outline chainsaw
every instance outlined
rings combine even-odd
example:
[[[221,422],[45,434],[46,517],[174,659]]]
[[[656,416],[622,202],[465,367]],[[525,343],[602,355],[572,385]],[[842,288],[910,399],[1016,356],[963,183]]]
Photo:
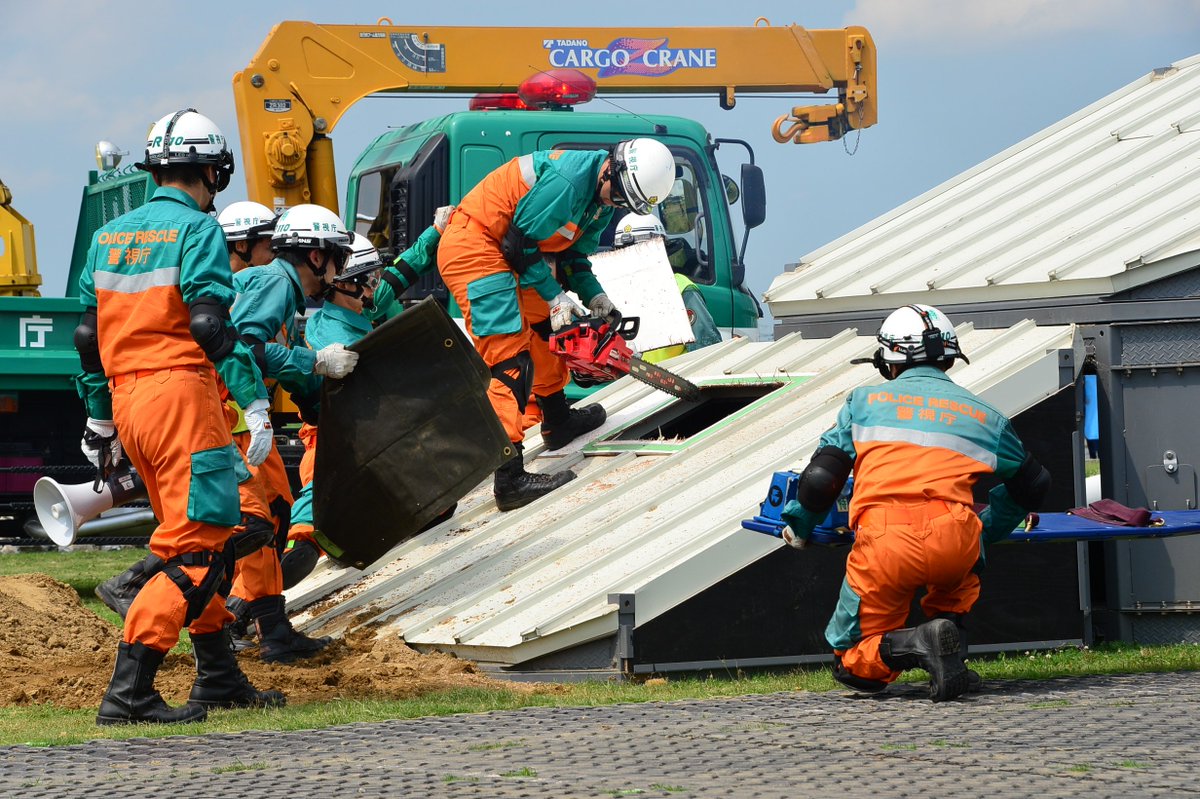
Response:
[[[640,317],[622,318],[618,312],[612,322],[593,318],[585,319],[552,334],[549,341],[550,351],[566,360],[569,370],[594,382],[607,382],[628,374],[639,381],[682,399],[698,402],[701,398],[700,390],[696,385],[670,371],[635,356],[626,340],[636,337],[640,324]]]

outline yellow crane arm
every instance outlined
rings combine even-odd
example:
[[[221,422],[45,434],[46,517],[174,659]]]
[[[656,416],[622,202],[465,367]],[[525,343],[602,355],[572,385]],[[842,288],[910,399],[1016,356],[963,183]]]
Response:
[[[38,286],[43,282],[37,268],[33,225],[11,205],[12,195],[7,186],[0,180],[0,296],[39,296]]]
[[[732,108],[739,93],[837,92],[836,103],[795,108],[775,121],[772,132],[777,141],[803,143],[830,140],[877,122],[875,45],[864,27],[812,31],[799,26],[629,28],[437,27],[395,25],[385,18],[374,25],[329,25],[292,21],[276,24],[248,66],[232,77],[249,196],[270,206],[314,202],[337,209],[337,189],[329,134],[352,104],[371,94],[393,92],[511,92],[536,72],[569,66],[594,77],[600,93],[715,93],[724,108]]]

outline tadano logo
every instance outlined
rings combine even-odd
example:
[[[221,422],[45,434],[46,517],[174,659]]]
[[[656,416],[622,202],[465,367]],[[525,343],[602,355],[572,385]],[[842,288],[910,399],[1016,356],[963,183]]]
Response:
[[[36,315],[29,317],[20,317],[19,322],[19,347],[24,348],[46,348],[45,336],[53,331],[53,320]]]

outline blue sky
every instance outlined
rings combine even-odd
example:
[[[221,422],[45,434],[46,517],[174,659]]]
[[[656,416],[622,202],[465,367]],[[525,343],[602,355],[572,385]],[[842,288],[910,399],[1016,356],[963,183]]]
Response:
[[[283,4],[212,1],[199,5],[158,6],[122,1],[94,3],[0,1],[0,176],[14,193],[13,205],[35,224],[44,295],[62,296],[81,194],[98,140],[106,138],[139,157],[151,121],[178,107],[193,106],[217,121],[232,143],[238,141],[229,80],[246,65],[274,23],[286,18],[339,24],[372,23],[385,12],[399,25],[598,26],[752,25],[756,17],[813,28],[868,27],[878,47],[879,124],[865,130],[853,157],[838,142],[803,146],[775,144],[770,135],[770,123],[793,104],[784,99],[741,96],[733,111],[721,111],[715,99],[618,99],[633,111],[675,114],[699,120],[716,136],[747,139],[767,174],[768,222],[752,233],[747,257],[749,286],[760,295],[785,265],[1160,66],[1200,53],[1200,0],[830,0],[818,3],[760,0],[751,5],[703,0],[680,4],[611,0],[602,4],[561,4],[551,13],[523,0],[505,3],[459,0],[441,14],[353,2],[334,4],[296,0]],[[466,99],[401,97],[364,100],[350,110],[333,133],[339,179],[343,184],[355,157],[379,131],[464,107]],[[217,207],[246,197],[240,173]]]

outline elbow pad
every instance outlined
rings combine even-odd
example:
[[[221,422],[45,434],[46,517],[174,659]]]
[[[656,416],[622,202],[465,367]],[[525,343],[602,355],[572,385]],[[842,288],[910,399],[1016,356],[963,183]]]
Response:
[[[101,360],[98,342],[98,327],[97,308],[89,307],[84,312],[74,333],[74,345],[79,355],[83,370],[88,373],[104,373],[104,368]]]
[[[236,333],[231,324],[228,307],[212,296],[203,296],[189,303],[189,309],[191,316],[189,330],[193,338],[200,346],[210,360],[215,363],[230,355],[238,339]]]
[[[852,470],[852,461],[849,455],[837,446],[825,446],[817,450],[802,474],[797,489],[797,501],[807,510],[818,513],[825,513],[835,504]]]
[[[1052,484],[1051,474],[1028,453],[1015,474],[1004,483],[1012,500],[1023,509],[1030,511],[1039,509]]]

